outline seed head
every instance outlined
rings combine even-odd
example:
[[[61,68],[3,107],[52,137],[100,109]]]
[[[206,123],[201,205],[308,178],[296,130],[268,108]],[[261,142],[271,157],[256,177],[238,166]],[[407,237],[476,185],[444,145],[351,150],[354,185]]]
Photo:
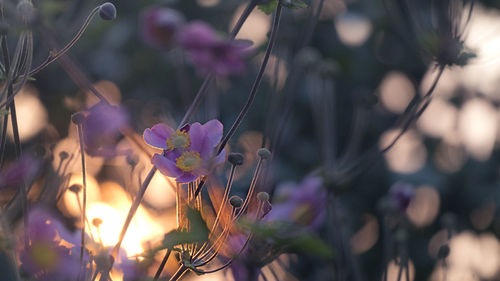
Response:
[[[269,159],[271,156],[271,152],[266,148],[260,148],[257,153],[258,156],[264,159]]]
[[[240,153],[230,153],[228,157],[228,161],[232,164],[236,166],[241,165],[244,163],[244,156]]]
[[[73,123],[79,125],[77,124],[82,124],[84,120],[84,118],[85,118],[83,113],[79,112],[76,113],[71,116],[71,119]]]
[[[270,197],[268,193],[266,192],[260,192],[257,194],[257,198],[261,201],[268,201]]]
[[[82,185],[78,184],[74,184],[70,186],[69,189],[71,191],[75,193],[79,193],[81,191],[82,187]]]
[[[229,201],[231,205],[235,208],[238,208],[242,206],[243,202],[242,198],[238,196],[234,196],[230,197]]]

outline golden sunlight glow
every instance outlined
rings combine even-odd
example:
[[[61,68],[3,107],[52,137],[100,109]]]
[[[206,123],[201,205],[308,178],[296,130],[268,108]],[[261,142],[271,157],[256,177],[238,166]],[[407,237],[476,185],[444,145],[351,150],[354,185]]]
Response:
[[[271,25],[270,20],[270,16],[266,15],[261,10],[255,9],[250,15],[243,25],[241,29],[236,38],[241,39],[251,40],[254,44],[251,48],[256,48],[262,44],[267,41],[267,34]],[[229,26],[229,31],[235,25],[238,19],[243,12],[247,4],[243,4],[239,6],[234,15]]]
[[[68,160],[71,161],[68,167],[65,171],[67,173],[81,173],[82,169],[81,162],[81,158],[78,139],[70,137],[66,137],[68,138],[61,139],[57,144],[54,149],[55,161],[52,162],[54,170],[57,169],[61,163],[59,155],[63,151],[68,153],[71,157],[67,159],[62,163],[61,172],[62,172]],[[85,153],[86,168],[87,175],[96,175],[101,169],[103,165],[104,161],[102,157],[92,157]]]
[[[415,191],[415,195],[410,204],[407,210],[407,214],[409,219],[415,226],[420,227],[428,226],[434,221],[438,214],[440,206],[440,197],[437,191],[433,187],[427,186],[420,186]]]
[[[369,19],[365,15],[358,13],[351,12],[347,12],[337,17],[334,22],[337,33],[340,40],[345,45],[353,47],[362,45],[369,37],[372,31],[372,25]]]
[[[387,152],[384,155],[386,161],[391,170],[399,173],[410,174],[419,171],[425,164],[427,152],[425,147],[422,142],[422,137],[416,132],[411,130],[405,133],[392,148]],[[397,130],[389,130],[381,136],[379,148],[384,148],[397,136],[398,132]]]
[[[132,202],[121,186],[112,182],[102,183],[103,197],[104,202],[95,202],[89,204],[88,216],[90,221],[95,218],[99,218],[103,221],[100,227],[101,237],[105,246],[113,246],[118,240],[118,236],[125,220]],[[132,221],[121,246],[127,251],[127,255],[134,255],[144,252],[143,243],[151,240],[152,243],[160,240],[165,232],[163,227],[158,225],[151,217],[141,205],[135,215]],[[94,237],[98,237],[96,227],[92,225],[91,228]]]
[[[392,71],[387,74],[383,79],[379,88],[381,101],[383,106],[388,110],[393,113],[397,113],[398,114],[403,112],[415,94],[415,89],[412,83],[404,73],[397,71]]]
[[[467,101],[462,108],[460,114],[458,128],[462,143],[473,158],[479,161],[487,160],[490,156],[493,150],[497,133],[497,128],[498,124],[497,119],[497,112],[490,102],[478,98]]]
[[[27,85],[22,88],[20,92],[16,95],[15,100],[19,134],[21,142],[28,141],[36,135],[42,130],[43,130],[48,123],[48,115],[47,111],[41,102],[38,97],[38,92],[34,87]],[[13,140],[13,133],[11,123],[9,121],[8,132],[8,136]]]
[[[62,200],[64,203],[64,207],[69,215],[76,217],[81,217],[81,211],[78,203],[76,194],[74,192],[67,190],[64,194]],[[87,175],[87,202],[89,203],[94,202],[100,200],[99,186],[96,180],[91,176]],[[73,174],[69,180],[68,187],[75,184],[83,185],[83,180],[81,174]],[[78,194],[80,206],[83,206],[83,188]]]

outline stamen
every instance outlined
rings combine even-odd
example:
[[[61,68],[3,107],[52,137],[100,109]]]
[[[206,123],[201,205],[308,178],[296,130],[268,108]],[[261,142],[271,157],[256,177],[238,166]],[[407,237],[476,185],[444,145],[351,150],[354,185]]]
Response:
[[[189,135],[187,131],[180,129],[182,130],[178,130],[171,135],[166,141],[169,150],[172,150],[178,148],[186,148],[190,147],[190,142]]]
[[[184,172],[191,172],[201,164],[202,160],[198,152],[194,151],[185,151],[187,152],[183,152],[181,156],[176,160],[176,166]]]

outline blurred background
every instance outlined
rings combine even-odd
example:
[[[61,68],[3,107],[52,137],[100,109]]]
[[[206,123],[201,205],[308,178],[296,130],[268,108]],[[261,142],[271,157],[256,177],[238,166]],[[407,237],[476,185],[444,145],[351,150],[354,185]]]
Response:
[[[468,2],[462,12],[453,12],[455,27],[461,31],[460,41],[474,56],[463,66],[447,64],[434,91],[432,101],[420,118],[390,150],[374,161],[363,158],[363,153],[374,147],[384,148],[397,134],[399,129],[393,126],[414,96],[423,94],[429,89],[438,72],[435,53],[429,52],[421,40],[442,15],[430,12],[427,1],[409,1],[411,9],[401,14],[390,1],[326,0],[316,26],[309,34],[311,40],[308,48],[301,48],[303,32],[312,10],[320,1],[310,0],[308,9],[284,10],[278,38],[257,97],[247,117],[230,142],[230,150],[244,153],[247,161],[237,176],[235,193],[244,196],[256,161],[255,152],[266,137],[276,142],[267,191],[283,181],[299,181],[308,174],[339,162],[347,150],[349,158],[364,169],[344,180],[336,194],[343,226],[333,229],[346,233],[361,275],[366,280],[379,280],[383,270],[382,217],[376,205],[394,183],[405,182],[415,186],[415,196],[406,212],[408,219],[407,242],[411,280],[443,280],[443,265],[438,262],[438,248],[448,241],[448,229],[454,229],[449,244],[451,250],[446,264],[448,280],[500,280],[500,185],[500,145],[500,0],[476,1],[470,15]],[[140,140],[143,130],[161,121],[176,127],[204,79],[180,48],[160,49],[149,46],[142,35],[143,13],[148,7],[163,6],[178,10],[188,21],[199,20],[206,21],[222,34],[227,35],[246,5],[244,0],[170,0],[165,1],[114,1],[119,15],[114,21],[93,20],[84,35],[70,51],[71,62],[53,64],[35,76],[16,98],[21,138],[24,147],[31,148],[41,145],[54,152],[53,166],[56,170],[61,160],[57,156],[60,151],[72,152],[78,149],[76,130],[70,120],[71,113],[98,103],[92,94],[80,88],[67,72],[78,71],[115,104],[122,104],[130,116],[130,124]],[[89,156],[89,219],[102,218],[100,234],[105,245],[113,245],[137,188],[136,176],[144,178],[150,166],[148,155],[138,152],[140,156],[134,169],[127,165],[125,157],[106,159]],[[251,40],[253,44],[245,72],[239,75],[217,77],[192,120],[203,122],[217,117],[224,124],[226,132],[245,102],[266,48],[272,16],[255,9],[236,38]],[[175,196],[168,180],[157,173],[124,242],[128,255],[140,254],[175,226]],[[47,29],[45,34],[35,33],[34,66],[42,61],[49,52],[49,41],[61,46],[72,38],[91,9],[102,3],[94,1],[46,1],[36,1]],[[270,280],[328,280],[328,262],[300,254],[283,256],[292,269],[289,273],[275,270]],[[58,207],[69,220],[77,220],[80,214],[75,194],[66,192]],[[76,158],[67,172],[71,174],[68,185],[81,182],[81,169]],[[230,275],[223,273],[192,278],[199,280],[230,280]],[[297,63],[300,69],[293,88],[289,87],[288,76]],[[398,267],[394,261],[388,268],[388,280],[397,280]],[[11,141],[7,143],[8,159],[14,158],[14,145]],[[124,138],[117,147],[137,149]],[[326,226],[318,231],[326,238]],[[172,263],[166,270],[173,272],[176,266]],[[277,130],[283,132],[277,137],[272,134]],[[226,177],[222,168],[219,177]]]

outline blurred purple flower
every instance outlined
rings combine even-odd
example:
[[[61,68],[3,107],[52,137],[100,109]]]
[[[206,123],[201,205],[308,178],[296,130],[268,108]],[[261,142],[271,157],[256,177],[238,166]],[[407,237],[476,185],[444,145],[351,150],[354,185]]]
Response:
[[[142,34],[146,43],[155,48],[164,49],[171,47],[174,42],[177,31],[184,25],[184,18],[182,14],[175,10],[163,7],[154,6],[148,9],[143,13],[142,20]]]
[[[397,182],[390,188],[389,193],[390,198],[391,202],[396,209],[397,210],[401,212],[405,212],[415,194],[414,188],[411,184],[405,183]]]
[[[23,249],[20,253],[21,269],[30,274],[37,280],[74,280],[79,271],[79,261],[77,256],[72,254],[70,249],[60,245],[61,237],[71,237],[69,233],[57,219],[49,212],[44,209],[37,207],[33,207],[29,214],[29,223],[27,231],[30,238],[30,244],[28,248]],[[66,241],[70,243],[76,241]]]
[[[323,182],[321,178],[317,177],[307,177],[299,184],[290,182],[281,184],[277,188],[276,200],[274,200],[272,209],[267,216],[265,220],[272,221],[285,221],[304,226],[315,228],[319,227],[323,221],[325,217],[326,208],[325,204],[326,192],[323,187]]]
[[[116,142],[122,128],[126,126],[128,122],[128,116],[125,111],[121,108],[113,106],[100,102],[90,108],[88,114],[84,119],[82,124],[85,149],[88,155],[95,156],[111,157],[125,153],[127,152],[120,152],[116,150]]]
[[[4,169],[4,170],[0,172],[0,189],[11,187],[18,186],[24,183],[28,184],[35,179],[41,167],[40,160],[36,159],[29,155],[25,155]]]
[[[226,76],[230,74],[238,74],[244,72],[245,66],[243,57],[247,54],[250,44],[245,41],[235,41],[220,38],[212,28],[206,23],[199,21],[194,21],[184,26],[179,32],[177,38],[178,44],[187,51],[192,61],[202,73],[207,73],[213,70],[217,75]]]
[[[222,137],[223,129],[223,125],[217,120],[210,120],[204,124],[196,123],[185,126],[179,130],[175,131],[165,124],[158,124],[144,131],[144,140],[150,145],[164,150],[163,154],[155,154],[151,161],[164,175],[176,178],[177,182],[185,183],[192,182],[200,176],[207,175],[210,169],[211,165],[217,165],[223,163],[225,159],[225,149],[218,156],[214,155],[216,149]]]

